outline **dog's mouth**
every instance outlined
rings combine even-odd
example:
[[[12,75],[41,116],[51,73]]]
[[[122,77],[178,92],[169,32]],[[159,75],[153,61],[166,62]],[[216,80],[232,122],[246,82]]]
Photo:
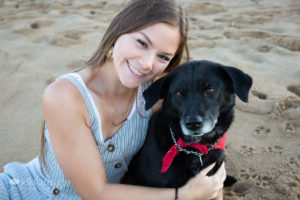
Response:
[[[212,134],[211,133],[215,126],[217,122],[217,118],[202,119],[201,117],[195,117],[194,120],[185,119],[181,119],[180,122],[180,126],[185,140],[196,142],[200,142],[202,137],[208,134]]]

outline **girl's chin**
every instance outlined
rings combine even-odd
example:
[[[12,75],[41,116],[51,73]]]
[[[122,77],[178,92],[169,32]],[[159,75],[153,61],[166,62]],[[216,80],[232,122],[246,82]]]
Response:
[[[142,81],[138,81],[130,80],[126,79],[128,80],[121,80],[121,84],[122,83],[124,87],[131,88],[135,88],[139,86],[139,85],[143,83]]]

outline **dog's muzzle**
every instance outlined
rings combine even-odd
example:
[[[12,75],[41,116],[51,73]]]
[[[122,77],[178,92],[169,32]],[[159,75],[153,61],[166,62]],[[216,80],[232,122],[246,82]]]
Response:
[[[198,115],[193,115],[195,116],[188,116],[180,120],[180,123],[183,134],[187,136],[201,136],[211,131],[214,127],[217,121],[217,119],[211,118],[205,119]]]
[[[202,128],[203,122],[202,117],[198,116],[188,116],[184,121],[184,125],[188,130],[193,131],[200,130],[198,129]]]

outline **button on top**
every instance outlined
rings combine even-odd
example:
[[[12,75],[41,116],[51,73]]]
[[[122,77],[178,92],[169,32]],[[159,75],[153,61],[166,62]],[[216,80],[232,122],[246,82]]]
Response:
[[[115,148],[113,144],[109,144],[107,147],[107,151],[109,152],[113,152],[115,149]]]
[[[60,190],[56,188],[53,190],[53,194],[56,195],[58,195],[60,192]]]
[[[118,163],[114,166],[116,169],[121,167],[122,165],[122,163]]]

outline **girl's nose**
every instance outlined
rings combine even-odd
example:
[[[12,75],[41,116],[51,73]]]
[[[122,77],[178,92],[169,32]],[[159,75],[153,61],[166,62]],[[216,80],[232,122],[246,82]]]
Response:
[[[147,73],[151,71],[153,67],[155,59],[155,54],[151,52],[149,52],[145,54],[141,57],[140,62],[141,66],[142,65],[143,72]]]

